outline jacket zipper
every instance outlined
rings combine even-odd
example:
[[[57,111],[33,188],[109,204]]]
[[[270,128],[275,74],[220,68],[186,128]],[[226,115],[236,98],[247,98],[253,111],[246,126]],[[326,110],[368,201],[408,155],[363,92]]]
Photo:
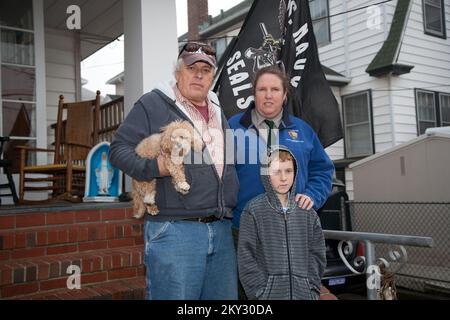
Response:
[[[225,175],[226,166],[224,165],[222,180],[219,176],[214,164],[212,164],[213,169],[217,180],[218,180],[219,185],[218,192],[218,198],[219,200],[218,207],[219,214],[222,218],[225,214],[225,209],[223,190],[223,178]],[[172,101],[169,104],[179,116],[189,122],[195,128],[193,129],[199,131],[196,129],[194,124],[191,119],[186,116],[179,108],[176,104],[176,103]],[[211,157],[208,150],[206,150],[208,152],[208,156]],[[224,143],[225,141],[225,132],[224,134]],[[222,123],[222,131],[224,127]],[[155,90],[159,91],[161,90],[157,89]],[[204,148],[206,148],[207,149],[206,144]],[[164,93],[161,94],[165,95]]]
[[[293,293],[292,276],[291,263],[289,245],[288,233],[287,218],[287,214],[284,210],[284,219],[285,227],[286,243],[288,262],[289,276],[290,294],[290,300],[292,300]]]

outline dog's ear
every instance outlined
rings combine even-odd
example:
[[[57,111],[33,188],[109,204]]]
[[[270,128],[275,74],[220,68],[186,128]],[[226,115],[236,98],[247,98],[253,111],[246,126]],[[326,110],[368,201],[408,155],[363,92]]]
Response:
[[[173,129],[172,131],[172,127],[170,124],[162,128],[161,129],[162,133],[161,134],[161,140],[160,144],[162,151],[166,153],[170,153],[172,148],[171,145],[172,145],[171,136]]]

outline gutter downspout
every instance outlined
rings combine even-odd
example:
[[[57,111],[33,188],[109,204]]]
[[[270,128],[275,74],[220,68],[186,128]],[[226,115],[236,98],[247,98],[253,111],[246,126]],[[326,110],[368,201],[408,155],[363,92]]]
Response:
[[[395,121],[394,107],[392,101],[392,93],[391,89],[392,79],[391,80],[392,75],[388,73],[387,78],[387,85],[388,89],[389,89],[387,93],[388,95],[388,102],[390,114],[391,128],[392,143],[392,147],[396,146],[397,144],[396,140]],[[383,38],[385,42],[389,33],[388,31],[387,14],[386,6],[384,5],[382,6],[383,20],[384,18],[383,25]]]
[[[388,91],[388,100],[390,111],[391,122],[392,138],[392,146],[397,146],[396,136],[396,132],[394,107],[392,101],[392,97],[393,93],[392,88],[392,74],[388,74],[388,87],[391,91]],[[409,3],[405,19],[406,19],[405,23],[402,30],[400,38],[400,43],[397,48],[395,55],[395,63],[397,63],[399,56],[406,29],[412,5],[412,1],[409,1]],[[385,24],[384,33],[384,38],[386,39],[388,35],[386,6],[383,6],[384,16],[384,26]]]
[[[388,93],[388,101],[390,112],[391,127],[392,133],[392,147],[396,146],[397,145],[396,136],[396,132],[394,107],[392,101],[392,92],[394,91],[389,90]],[[388,75],[387,76],[387,80],[388,88],[391,89],[392,77],[392,75],[390,74]]]

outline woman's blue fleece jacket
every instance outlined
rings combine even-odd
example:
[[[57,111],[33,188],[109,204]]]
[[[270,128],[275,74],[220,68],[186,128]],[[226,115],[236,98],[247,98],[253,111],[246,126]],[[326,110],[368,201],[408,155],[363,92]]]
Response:
[[[332,178],[334,171],[334,166],[322,146],[316,134],[308,124],[299,118],[289,115],[285,107],[278,133],[278,144],[285,146],[291,150],[298,162],[296,186],[297,193],[308,195],[314,202],[314,209],[318,210],[326,202],[332,187]],[[267,151],[266,142],[259,135],[258,131],[251,121],[251,111],[255,107],[253,102],[246,112],[238,114],[229,119],[229,124],[234,132],[236,170],[239,178],[240,188],[238,195],[238,203],[233,212],[233,225],[238,228],[241,212],[249,200],[265,192],[261,179],[260,159],[264,159],[264,155]]]

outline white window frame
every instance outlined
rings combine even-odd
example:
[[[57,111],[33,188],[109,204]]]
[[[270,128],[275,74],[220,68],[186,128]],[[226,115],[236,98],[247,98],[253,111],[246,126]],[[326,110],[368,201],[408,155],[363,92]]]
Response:
[[[357,157],[368,156],[374,153],[373,123],[372,116],[372,99],[371,90],[368,90],[342,96],[342,108],[344,127],[344,142],[345,158],[352,158]],[[362,124],[367,124],[369,132],[369,139],[368,143],[370,144],[370,151],[367,153],[360,153],[358,154],[349,152],[349,145],[347,133],[347,128]],[[359,122],[357,123],[347,124],[346,110],[346,100],[361,95],[367,95],[367,113],[368,117],[367,121]]]
[[[24,31],[33,33],[34,39],[34,46],[35,62],[34,66],[18,65],[7,63],[1,63],[1,65],[16,66],[27,68],[31,68],[35,70],[35,101],[21,101],[19,103],[32,104],[35,106],[35,119],[36,123],[33,124],[35,129],[35,136],[25,137],[10,137],[11,139],[22,140],[32,140],[36,141],[36,147],[47,148],[46,101],[45,56],[44,20],[44,0],[32,0],[33,20],[33,30],[2,26],[2,29]],[[3,134],[3,117],[2,110],[3,102],[19,102],[19,101],[11,99],[3,99],[0,93],[0,133]],[[38,153],[36,160],[38,164],[47,163],[47,153]],[[0,68],[0,90],[1,88],[1,70]],[[1,47],[0,49],[0,56],[1,54]]]
[[[421,134],[421,128],[420,123],[423,122],[433,123],[433,127],[435,127],[438,125],[437,118],[436,107],[436,103],[435,96],[433,91],[418,89],[417,88],[415,96],[416,100],[416,111],[417,131],[418,135],[425,133],[423,131]],[[434,120],[424,119],[420,119],[420,115],[419,108],[421,107],[419,104],[419,94],[427,94],[432,95],[433,106]]]
[[[321,17],[311,17],[312,23],[314,27],[315,20],[326,21],[327,29],[327,39],[325,40],[318,39],[316,32],[315,35],[317,43],[317,46],[320,47],[331,43],[331,32],[330,27],[329,10],[329,0],[309,0],[309,3],[310,9],[312,4],[316,2],[317,3],[320,1],[326,2],[326,12],[325,16]]]
[[[422,15],[423,17],[424,33],[430,35],[446,39],[446,35],[445,16],[445,8],[443,0],[440,0],[440,6],[437,6],[433,3],[428,0],[422,0],[422,7],[423,13]],[[426,18],[426,7],[428,6],[433,7],[439,9],[440,12],[441,32],[428,28]]]
[[[416,118],[417,126],[417,134],[420,135],[426,131],[421,132],[420,122],[433,122],[433,127],[450,126],[450,121],[443,121],[442,110],[442,97],[446,96],[450,97],[450,93],[438,92],[428,90],[420,89],[415,89]],[[420,116],[419,110],[420,106],[419,105],[419,94],[422,93],[432,95],[433,107],[434,116],[434,120],[430,120],[426,119],[424,120],[420,119],[419,114]]]
[[[450,118],[449,121],[445,121],[443,120],[442,109],[443,109],[442,106],[443,105],[442,100],[443,97],[446,96],[450,98],[450,93],[438,93],[439,99],[439,103],[440,121],[440,125],[443,126],[450,126]]]
[[[46,80],[45,45],[44,6],[44,0],[33,0],[33,11],[35,40],[35,60],[36,72],[35,76],[36,80],[36,127],[37,147],[43,148],[47,148],[47,125]],[[43,164],[47,163],[47,153],[39,152],[37,155],[37,164]]]

